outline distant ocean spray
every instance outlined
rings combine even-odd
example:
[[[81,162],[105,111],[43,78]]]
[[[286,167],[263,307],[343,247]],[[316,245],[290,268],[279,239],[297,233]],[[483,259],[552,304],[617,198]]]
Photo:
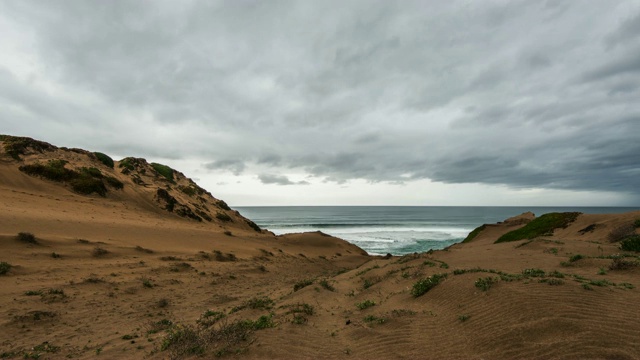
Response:
[[[383,255],[387,253],[398,255],[442,249],[463,240],[470,231],[485,223],[495,223],[530,210],[538,216],[546,213],[576,211],[587,213],[618,213],[636,210],[639,208],[599,207],[400,207],[378,206],[336,206],[308,207],[236,207],[244,216],[254,221],[260,226],[277,234],[319,231],[344,239],[362,248],[370,254]]]

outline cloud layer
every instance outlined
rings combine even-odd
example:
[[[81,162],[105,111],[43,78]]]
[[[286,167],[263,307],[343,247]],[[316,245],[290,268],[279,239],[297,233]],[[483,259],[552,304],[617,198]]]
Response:
[[[356,179],[374,182],[404,183],[424,179],[447,183],[499,184],[517,189],[535,188],[621,192],[638,201],[640,185],[640,8],[640,2],[573,2],[363,1],[180,1],[39,2],[21,0],[0,2],[3,59],[0,63],[0,116],[4,132],[38,137],[61,145],[70,144],[118,154],[177,159],[199,159],[202,172],[253,175],[263,184],[304,185],[316,180],[342,183]],[[287,173],[304,174],[309,180],[292,181]]]

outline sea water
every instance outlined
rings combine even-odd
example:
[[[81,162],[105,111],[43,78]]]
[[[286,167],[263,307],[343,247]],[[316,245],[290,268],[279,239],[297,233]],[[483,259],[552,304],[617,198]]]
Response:
[[[278,234],[319,231],[347,240],[373,255],[383,255],[389,253],[396,255],[442,249],[461,241],[475,228],[486,223],[496,223],[528,211],[532,212],[537,216],[551,212],[616,213],[638,210],[638,208],[602,207],[426,207],[354,206],[305,206],[301,207],[235,207],[242,215],[252,220],[261,227]]]

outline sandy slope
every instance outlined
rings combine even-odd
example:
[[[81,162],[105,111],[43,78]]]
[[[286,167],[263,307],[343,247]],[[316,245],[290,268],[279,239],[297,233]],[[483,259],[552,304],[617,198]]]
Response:
[[[14,265],[6,275],[0,275],[0,355],[16,358],[40,354],[40,358],[170,358],[176,352],[159,350],[171,331],[157,324],[170,319],[175,329],[197,328],[196,320],[208,309],[228,315],[214,327],[240,320],[254,320],[271,313],[274,327],[250,332],[248,339],[230,347],[224,357],[255,358],[457,359],[570,358],[623,359],[640,358],[640,326],[638,266],[627,270],[608,270],[612,260],[606,256],[620,253],[617,244],[606,241],[611,230],[640,218],[640,212],[618,215],[582,215],[566,229],[559,229],[552,236],[499,244],[492,243],[502,234],[525,225],[532,214],[489,226],[469,243],[455,245],[444,251],[387,258],[365,256],[360,248],[320,233],[274,236],[267,232],[256,232],[239,220],[227,223],[188,220],[161,209],[154,201],[152,183],[142,189],[127,183],[122,192],[111,192],[107,197],[78,195],[62,185],[21,174],[13,160],[0,160],[0,260]],[[445,280],[421,297],[411,296],[413,285],[421,279],[437,273],[448,274]],[[274,300],[269,309],[234,309],[259,296]],[[475,287],[476,280],[490,276],[497,280],[487,292]],[[38,244],[23,243],[14,238],[22,230],[36,235]],[[515,277],[530,268],[545,270],[547,277]],[[291,314],[291,310],[304,304],[313,308],[313,314]],[[220,347],[211,339],[205,357],[213,357]],[[308,278],[314,283],[294,292],[294,285]],[[361,311],[356,305],[368,300],[376,304]],[[582,254],[585,258],[569,263],[574,254]],[[548,277],[553,270],[563,274],[563,278]],[[455,275],[454,270],[483,270]],[[581,233],[588,225],[595,225],[593,232]],[[96,248],[108,251],[97,257]],[[503,278],[487,270],[502,271]],[[637,261],[636,253],[627,260]]]

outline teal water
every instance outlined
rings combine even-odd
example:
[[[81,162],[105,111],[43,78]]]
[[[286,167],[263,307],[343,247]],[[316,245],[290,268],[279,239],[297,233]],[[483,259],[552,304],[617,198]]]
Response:
[[[463,240],[470,231],[483,224],[500,222],[510,217],[529,211],[539,216],[546,213],[577,211],[585,213],[618,213],[638,210],[638,208],[604,207],[407,207],[371,206],[325,206],[321,207],[236,207],[241,214],[257,223],[261,227],[269,230],[278,235],[288,233],[319,231],[344,239],[360,247],[371,254],[384,254],[389,253],[396,255],[442,249]]]

